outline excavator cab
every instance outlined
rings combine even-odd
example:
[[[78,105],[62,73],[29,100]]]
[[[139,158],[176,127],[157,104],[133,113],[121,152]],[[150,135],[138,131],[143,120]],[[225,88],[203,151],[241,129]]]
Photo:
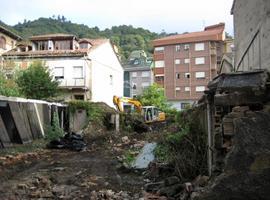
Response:
[[[150,123],[154,122],[165,121],[165,113],[160,111],[159,109],[153,106],[144,106],[143,109],[143,113],[144,119],[146,123]]]

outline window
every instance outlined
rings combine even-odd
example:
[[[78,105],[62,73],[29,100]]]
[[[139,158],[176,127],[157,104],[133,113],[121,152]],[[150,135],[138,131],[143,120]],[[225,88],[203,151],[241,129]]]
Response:
[[[196,92],[203,92],[205,90],[205,86],[196,86]]]
[[[5,49],[6,49],[6,40],[2,35],[0,38],[0,48]]]
[[[48,50],[48,41],[41,41],[39,42],[38,43],[38,50]]]
[[[81,66],[74,66],[73,69],[73,78],[83,78],[83,67]]]
[[[204,50],[204,43],[196,43],[195,46],[195,51],[200,51]]]
[[[197,65],[201,64],[205,64],[205,58],[203,57],[197,57],[199,58],[195,58],[195,64]]]
[[[158,68],[164,67],[164,60],[158,60],[160,61],[155,61],[155,67]]]
[[[187,59],[184,59],[184,63],[186,64],[190,63],[190,59],[189,58],[185,58]]]
[[[164,47],[155,47],[155,51],[157,52],[161,52],[164,51]]]
[[[156,76],[155,79],[156,82],[163,82],[164,80],[164,76],[163,75],[161,76]]]
[[[190,73],[185,73],[185,78],[190,78]]]
[[[77,100],[84,100],[84,95],[74,95],[74,99]]]
[[[148,71],[143,71],[142,73],[142,77],[149,77],[150,76],[150,72]]]
[[[146,88],[150,86],[150,83],[148,82],[142,82],[142,88]]]
[[[175,47],[175,51],[179,52],[180,50],[181,45],[180,47],[180,45],[176,45]]]
[[[176,92],[177,91],[180,91],[182,89],[179,87],[175,87]]]
[[[180,73],[176,73],[176,79],[180,79]]]
[[[196,72],[195,75],[196,78],[199,79],[204,79],[205,77],[205,72]]]
[[[89,44],[87,43],[80,43],[80,48],[83,49],[88,49],[89,48]]]
[[[72,41],[68,40],[64,40],[62,41],[55,41],[55,49],[58,50],[69,50],[73,49],[72,45]]]
[[[175,59],[175,64],[180,64],[180,59]]]
[[[183,89],[187,92],[190,91],[190,87],[186,87]]]
[[[64,67],[55,67],[54,70],[54,76],[56,80],[60,79],[64,79]]]
[[[189,44],[185,44],[184,46],[184,50],[189,50],[190,46]]]
[[[137,72],[132,72],[132,77],[135,77],[133,78],[137,77]]]

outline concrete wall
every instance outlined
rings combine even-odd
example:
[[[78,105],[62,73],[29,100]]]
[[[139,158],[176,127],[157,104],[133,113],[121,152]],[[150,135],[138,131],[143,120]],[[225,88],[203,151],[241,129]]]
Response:
[[[234,18],[235,44],[235,65],[236,71],[245,71],[257,69],[266,69],[270,70],[270,11],[270,0],[235,0],[232,11]]]
[[[123,96],[123,69],[110,43],[108,42],[101,45],[95,49],[95,51],[90,52],[89,57],[92,63],[92,101],[97,102],[104,102],[110,106],[114,108],[113,99],[114,94],[118,96]]]

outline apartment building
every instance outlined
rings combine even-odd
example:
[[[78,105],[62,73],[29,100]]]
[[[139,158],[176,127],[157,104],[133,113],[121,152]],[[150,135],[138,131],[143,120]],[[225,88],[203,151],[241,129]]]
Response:
[[[205,27],[203,31],[175,35],[153,40],[154,52],[154,81],[164,87],[166,96],[169,102],[171,102],[174,107],[179,110],[184,109],[185,107],[194,103],[200,99],[207,87],[208,82],[216,76],[218,68],[220,64],[224,48],[223,45],[225,37],[224,29],[225,25],[223,22],[215,25]]]
[[[142,94],[143,90],[153,84],[153,73],[151,69],[152,59],[152,58],[147,57],[146,53],[142,50],[136,50],[138,51],[133,51],[129,57],[128,60],[127,64],[124,65],[124,96],[129,97],[135,97],[138,95]]]
[[[47,34],[30,37],[28,42],[21,42],[14,49],[3,54],[5,62],[14,62],[17,68],[24,69],[28,67],[34,60],[42,60],[50,70],[55,79],[59,81],[59,86],[63,93],[62,98],[65,100],[77,99],[86,100],[97,102],[104,102],[111,106],[114,106],[112,100],[114,95],[123,96],[123,69],[115,52],[114,48],[109,39],[80,39],[73,35],[67,34]]]

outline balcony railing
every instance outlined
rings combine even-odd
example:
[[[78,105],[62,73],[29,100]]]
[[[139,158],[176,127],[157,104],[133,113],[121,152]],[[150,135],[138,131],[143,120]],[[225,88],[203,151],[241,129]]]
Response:
[[[60,82],[59,86],[61,87],[78,88],[86,88],[87,86],[86,87],[86,82],[85,78],[74,78],[70,79],[58,79],[59,83]]]

